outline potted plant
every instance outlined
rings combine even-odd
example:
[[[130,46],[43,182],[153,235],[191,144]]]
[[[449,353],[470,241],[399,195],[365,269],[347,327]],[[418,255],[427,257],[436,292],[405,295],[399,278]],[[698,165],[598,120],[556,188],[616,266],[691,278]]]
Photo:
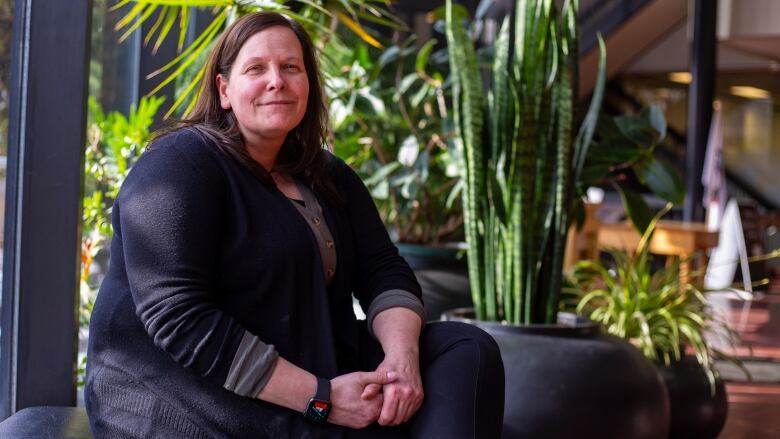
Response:
[[[668,402],[663,384],[655,368],[631,345],[614,336],[601,333],[597,324],[570,316],[558,317],[564,244],[573,216],[577,188],[594,131],[603,92],[605,55],[602,41],[600,71],[592,102],[580,128],[575,127],[578,68],[577,1],[566,1],[560,11],[552,0],[528,0],[516,2],[514,13],[504,20],[494,44],[490,69],[481,69],[465,23],[465,13],[450,0],[446,4],[447,35],[453,90],[456,147],[461,148],[465,159],[463,202],[470,282],[474,308],[472,315],[454,311],[449,318],[467,318],[488,331],[499,344],[507,373],[503,437],[666,437],[668,422]]]
[[[414,35],[402,39],[397,32],[391,40],[396,42],[383,49],[374,48],[348,35],[343,35],[340,41],[333,41],[323,50],[326,75],[326,89],[330,103],[334,152],[355,169],[371,192],[380,213],[400,251],[412,268],[422,287],[428,320],[438,320],[444,310],[471,304],[465,258],[462,254],[462,214],[459,193],[462,186],[452,149],[448,147],[446,134],[449,117],[446,100],[449,88],[444,86],[449,71],[444,49],[433,51],[437,42],[434,38],[419,46]]]
[[[726,356],[706,343],[705,332],[716,331],[733,340],[733,334],[724,322],[716,320],[706,303],[704,294],[690,283],[680,283],[679,261],[676,257],[670,264],[654,269],[649,251],[649,243],[657,221],[671,208],[670,204],[650,221],[633,255],[621,250],[609,250],[614,265],[609,266],[599,261],[579,261],[572,274],[572,282],[578,298],[577,312],[601,324],[609,333],[631,342],[650,360],[658,366],[665,381],[670,399],[671,417],[670,436],[675,437],[717,437],[726,420],[728,405],[724,384],[714,366],[714,358]]]

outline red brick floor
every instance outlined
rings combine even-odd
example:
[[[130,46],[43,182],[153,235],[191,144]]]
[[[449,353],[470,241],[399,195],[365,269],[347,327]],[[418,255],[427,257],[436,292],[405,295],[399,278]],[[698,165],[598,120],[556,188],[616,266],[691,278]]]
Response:
[[[729,416],[723,431],[719,437],[723,439],[747,439],[780,438],[780,384],[726,383],[729,401]],[[741,338],[752,347],[752,355],[756,357],[770,358],[780,363],[780,292],[774,292],[753,303]],[[732,309],[731,322],[737,322],[741,304]],[[751,352],[744,345],[736,349],[739,356],[749,356]]]

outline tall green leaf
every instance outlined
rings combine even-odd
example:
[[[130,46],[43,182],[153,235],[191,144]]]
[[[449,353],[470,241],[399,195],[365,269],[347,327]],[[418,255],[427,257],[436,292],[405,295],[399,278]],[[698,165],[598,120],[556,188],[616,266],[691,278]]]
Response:
[[[492,47],[492,69],[481,73],[468,59],[474,52],[474,45],[463,28],[463,16],[455,17],[453,1],[447,3],[447,38],[450,56],[457,139],[464,147],[466,158],[463,198],[465,227],[469,251],[469,269],[477,318],[504,319],[513,323],[537,323],[554,321],[558,308],[564,245],[567,237],[577,178],[583,171],[588,146],[594,133],[604,85],[604,65],[603,44],[599,78],[593,100],[585,122],[577,134],[574,130],[578,69],[577,1],[566,1],[560,13],[553,0],[518,0],[514,16],[504,22]],[[484,83],[489,83],[487,105],[479,99]],[[514,41],[510,44],[512,18],[514,22]]]

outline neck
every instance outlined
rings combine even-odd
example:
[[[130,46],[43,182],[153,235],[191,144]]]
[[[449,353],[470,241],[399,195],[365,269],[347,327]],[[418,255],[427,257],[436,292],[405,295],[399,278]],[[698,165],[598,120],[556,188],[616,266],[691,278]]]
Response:
[[[284,142],[285,137],[277,138],[257,138],[251,139],[247,136],[244,136],[246,149],[249,156],[270,172],[274,168],[278,154]]]

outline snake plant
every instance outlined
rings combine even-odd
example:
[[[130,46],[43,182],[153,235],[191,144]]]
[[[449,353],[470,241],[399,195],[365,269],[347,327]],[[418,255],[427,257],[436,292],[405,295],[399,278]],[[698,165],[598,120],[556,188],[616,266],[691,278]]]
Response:
[[[577,0],[566,0],[559,11],[554,0],[517,0],[514,12],[503,21],[494,44],[491,69],[480,66],[462,9],[448,0],[446,7],[446,27],[451,67],[456,138],[456,147],[462,148],[465,161],[463,201],[465,234],[468,245],[468,264],[472,296],[477,319],[515,323],[547,323],[555,321],[560,299],[564,246],[569,228],[575,189],[594,131],[603,94],[605,57],[603,40],[599,39],[600,55],[599,74],[591,103],[580,127],[575,127],[575,110],[578,93],[578,59]]]

